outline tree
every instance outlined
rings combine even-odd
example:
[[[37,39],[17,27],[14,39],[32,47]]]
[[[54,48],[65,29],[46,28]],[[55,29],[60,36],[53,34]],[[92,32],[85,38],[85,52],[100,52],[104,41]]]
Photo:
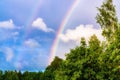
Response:
[[[51,64],[52,65],[49,65],[46,69],[44,73],[44,80],[55,80],[55,72],[59,69],[61,64],[63,60],[60,58],[56,56]]]
[[[99,12],[96,17],[97,23],[99,23],[101,27],[103,30],[102,35],[103,33],[104,38],[105,36],[108,42],[109,41],[114,40],[114,36],[113,38],[114,34],[118,28],[118,19],[116,15],[115,5],[114,7],[113,2],[112,0],[105,0],[105,1],[101,7],[97,9],[99,10]]]
[[[93,37],[92,35],[89,41],[89,43],[88,47],[84,38],[81,38],[80,46],[78,46],[74,49],[71,49],[70,53],[69,53],[66,55],[66,59],[59,70],[57,72],[56,76],[56,80],[62,80],[60,79],[65,80],[88,80],[88,79],[92,80],[101,79],[101,75],[100,77],[99,74],[101,70],[99,66],[100,64],[98,59],[102,50],[100,43],[100,42],[94,34]]]
[[[116,15],[115,5],[114,7],[112,0],[106,0],[100,8],[98,8],[99,12],[99,13],[96,18],[98,23],[99,23],[101,27],[103,30],[102,35],[103,33],[104,38],[105,36],[107,40],[106,39],[107,43],[107,47],[105,47],[105,51],[103,52],[102,53],[100,58],[99,59],[101,64],[100,67],[101,65],[102,75],[104,75],[104,79],[120,79],[119,74],[120,76],[120,51],[119,46],[120,48],[120,25],[118,21],[118,19]]]
[[[19,80],[18,76],[16,71],[5,71],[3,76],[3,80]]]
[[[2,75],[3,77],[3,73],[0,69],[0,80],[3,80]]]

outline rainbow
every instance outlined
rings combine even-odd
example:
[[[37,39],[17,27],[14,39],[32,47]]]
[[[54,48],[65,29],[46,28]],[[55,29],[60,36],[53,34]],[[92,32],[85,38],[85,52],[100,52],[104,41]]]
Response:
[[[21,41],[22,40],[20,45],[23,46],[24,45],[24,41],[30,33],[31,31],[29,28],[30,25],[31,27],[31,24],[34,20],[35,19],[37,14],[38,14],[38,12],[40,9],[42,3],[41,0],[39,0],[35,3],[37,3],[33,8],[33,9],[30,14],[30,16],[27,21],[25,27],[24,32],[24,36],[21,37]],[[16,59],[18,59],[15,61],[19,61],[20,58],[22,58],[23,53],[20,54],[19,53]],[[17,70],[20,70],[21,68],[21,66],[19,65],[17,65]]]
[[[62,21],[60,26],[57,32],[56,37],[53,42],[50,52],[50,56],[48,60],[48,64],[50,64],[53,60],[55,56],[59,41],[59,37],[60,35],[63,31],[70,18],[74,11],[77,7],[80,2],[80,0],[75,0],[70,8],[67,12],[63,20]],[[34,10],[32,11],[31,16],[26,23],[25,32],[24,30],[25,34],[22,38],[23,41],[22,41],[21,45],[25,45],[23,43],[28,34],[32,31],[28,29],[30,28],[29,27],[36,17],[36,15],[37,15],[40,8],[41,4],[40,0],[38,0],[37,4],[34,6]]]
[[[52,62],[55,56],[57,48],[59,43],[59,39],[60,35],[63,31],[71,16],[74,11],[80,2],[80,0],[75,0],[74,2],[68,11],[61,24],[57,32],[55,40],[53,41],[53,45],[52,45],[50,53],[50,57],[48,63],[49,64]]]
[[[36,17],[37,14],[38,16],[38,11],[40,10],[42,2],[43,1],[39,0],[35,3],[37,3],[34,7],[33,5],[33,9],[31,13],[30,12],[30,16],[27,21],[25,27],[25,32],[24,30],[25,34],[23,37],[23,40],[28,36],[31,31],[29,28]]]

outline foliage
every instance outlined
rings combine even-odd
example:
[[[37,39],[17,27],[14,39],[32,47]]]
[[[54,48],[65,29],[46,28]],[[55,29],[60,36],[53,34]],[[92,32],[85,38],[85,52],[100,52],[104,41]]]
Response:
[[[118,19],[116,15],[115,5],[114,7],[113,2],[112,0],[104,0],[106,1],[102,3],[104,4],[99,8],[98,7],[99,12],[96,17],[97,23],[99,23],[101,27],[103,30],[102,35],[103,33],[104,38],[105,36],[106,38],[109,42],[111,38],[112,40],[114,38],[114,34],[115,32],[118,28]]]
[[[22,74],[19,70],[18,72],[16,71],[6,71],[4,72],[0,71],[0,80],[45,80],[43,79],[42,78],[43,72],[30,72],[26,71],[23,73]]]
[[[84,38],[81,39],[81,43],[80,43],[81,45],[76,47],[75,49],[71,49],[70,53],[66,55],[66,60],[64,62],[64,67],[62,67],[62,69],[57,72],[60,73],[58,72],[62,73],[58,75],[58,73],[56,77],[58,78],[55,78],[59,80],[59,78],[65,78],[62,80],[80,80],[87,79],[85,80],[90,79],[90,80],[99,79],[95,77],[99,75],[97,75],[100,71],[100,69],[99,64],[100,64],[98,60],[99,54],[100,54],[102,49],[101,50],[100,42],[94,34],[90,39],[89,44],[89,46],[87,46]]]
[[[44,80],[55,80],[55,76],[53,75],[55,75],[55,71],[57,71],[60,67],[61,64],[63,60],[61,58],[57,57],[55,57],[55,58],[51,64],[52,65],[49,65],[46,69],[44,73],[44,78],[45,76]]]
[[[61,67],[56,75],[56,80],[61,80],[59,79],[66,80],[102,80],[108,80],[106,79],[115,80],[119,80],[120,78],[120,42],[120,25],[117,18],[115,8],[113,4],[112,0],[106,0],[100,8],[98,8],[99,12],[97,15],[96,20],[97,18],[97,23],[99,23],[103,31],[102,34],[106,39],[105,43],[104,41],[102,45],[95,35],[91,36],[90,40],[89,41],[87,46],[83,37],[81,40],[80,46],[78,46],[74,49],[71,49],[70,53],[67,54],[66,59],[63,64],[65,65]]]
[[[96,36],[96,35],[91,36],[91,37],[88,42],[88,44],[86,44],[86,42],[84,38],[81,38],[81,40],[80,45],[70,50],[70,52],[66,55],[66,59],[64,60],[56,56],[52,63],[48,66],[44,72],[30,72],[26,71],[23,73],[22,73],[19,71],[4,71],[6,72],[0,71],[0,80],[120,80],[120,24],[116,15],[115,7],[114,6],[112,0],[106,0],[98,10],[99,12],[96,17],[97,23],[99,23],[103,31],[102,33],[106,40],[105,42],[100,42]]]

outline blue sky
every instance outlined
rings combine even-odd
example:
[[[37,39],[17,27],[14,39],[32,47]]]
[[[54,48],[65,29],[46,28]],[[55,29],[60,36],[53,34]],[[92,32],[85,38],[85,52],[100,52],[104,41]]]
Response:
[[[26,70],[33,71],[44,70],[47,65],[48,65],[48,61],[50,56],[50,50],[60,25],[65,17],[65,16],[74,2],[74,0],[1,0],[0,3],[0,69],[3,70],[20,70],[24,71]],[[101,35],[101,30],[96,22],[95,18],[97,11],[96,7],[98,7],[102,4],[103,0],[95,0],[97,1],[91,0],[92,1],[86,0],[81,0],[79,4],[74,10],[66,25],[64,30],[60,37],[60,41],[58,45],[56,55],[64,59],[65,57],[65,53],[69,52],[70,48],[72,48],[79,44],[80,38],[85,35],[86,40],[89,40],[89,38],[92,34],[96,34],[100,40],[104,40],[102,36]],[[120,6],[119,2],[116,0],[114,2],[115,5],[116,3],[117,13],[120,20],[120,11],[119,13],[118,9]]]

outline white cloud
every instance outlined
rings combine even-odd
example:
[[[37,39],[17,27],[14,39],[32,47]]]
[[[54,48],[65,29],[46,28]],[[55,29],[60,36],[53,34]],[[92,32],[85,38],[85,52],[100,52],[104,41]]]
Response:
[[[50,28],[49,29],[45,23],[42,18],[39,18],[37,19],[34,21],[33,21],[32,25],[33,27],[41,30],[45,32],[54,32],[54,30]]]
[[[67,42],[71,41],[80,42],[80,39],[83,37],[88,41],[90,37],[94,34],[97,36],[100,41],[103,41],[104,39],[102,35],[101,36],[102,30],[100,29],[96,29],[92,26],[94,25],[80,25],[78,26],[74,29],[70,29],[66,30],[66,33],[64,34],[60,34],[60,38],[63,42]]]
[[[7,21],[1,21],[0,24],[0,28],[7,29],[14,29],[15,27],[15,26],[12,20],[11,19]]]
[[[11,61],[14,55],[14,53],[12,49],[8,47],[7,46],[4,50],[4,52],[6,56],[6,61]]]
[[[32,47],[30,48],[36,47],[40,47],[40,45],[36,40],[32,39],[28,39],[28,40],[24,42],[25,46]]]

